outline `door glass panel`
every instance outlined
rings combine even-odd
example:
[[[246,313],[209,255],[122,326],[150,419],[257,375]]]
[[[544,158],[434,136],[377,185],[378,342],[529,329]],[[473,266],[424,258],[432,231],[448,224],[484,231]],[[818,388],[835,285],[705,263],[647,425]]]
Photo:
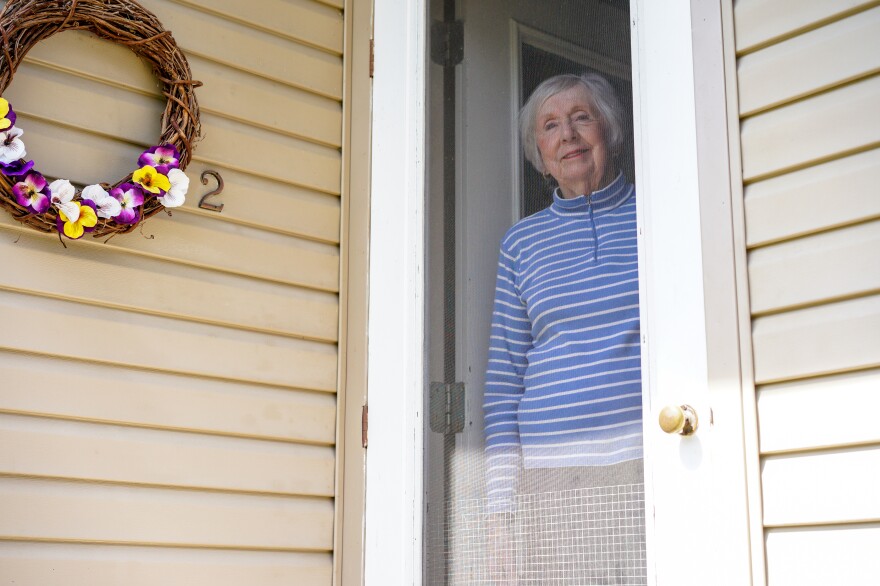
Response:
[[[640,347],[628,3],[611,0],[435,0],[430,4],[431,60],[428,83],[429,137],[427,299],[427,357],[425,453],[425,584],[646,584]]]

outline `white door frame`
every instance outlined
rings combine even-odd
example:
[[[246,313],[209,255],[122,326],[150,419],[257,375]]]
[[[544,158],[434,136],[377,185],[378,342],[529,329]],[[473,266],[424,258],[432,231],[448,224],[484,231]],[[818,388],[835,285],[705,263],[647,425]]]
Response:
[[[366,480],[365,544],[365,584],[378,586],[422,584],[422,444],[423,430],[422,394],[424,386],[424,223],[425,144],[426,0],[374,0],[374,57],[372,154],[368,350],[368,395],[369,417]]]
[[[744,433],[737,293],[736,254],[729,165],[721,3],[708,0],[632,0],[633,47],[637,177],[640,217],[644,348],[646,475],[649,570],[659,584],[740,586],[752,583],[753,564],[749,536],[748,477],[746,452],[752,427]],[[375,71],[373,93],[368,390],[370,427],[366,477],[365,584],[369,586],[422,584],[423,441],[425,236],[425,162],[426,0],[374,0]],[[656,413],[666,404],[694,404],[701,417],[701,428],[693,438],[664,436],[656,424]]]

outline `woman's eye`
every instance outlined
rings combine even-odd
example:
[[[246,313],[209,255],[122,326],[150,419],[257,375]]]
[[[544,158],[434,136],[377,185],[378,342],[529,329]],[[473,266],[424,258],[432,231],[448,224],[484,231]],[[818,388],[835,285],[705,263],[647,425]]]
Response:
[[[575,120],[575,121],[580,122],[589,122],[593,120],[593,117],[588,114],[584,113],[583,113],[576,115]]]
[[[557,127],[557,123],[555,122],[546,122],[544,126],[544,130],[547,131],[551,130]]]

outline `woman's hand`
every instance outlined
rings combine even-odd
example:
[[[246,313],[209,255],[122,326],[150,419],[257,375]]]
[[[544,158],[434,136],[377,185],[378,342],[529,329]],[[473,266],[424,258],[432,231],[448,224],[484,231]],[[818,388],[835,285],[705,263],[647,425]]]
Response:
[[[487,549],[486,564],[486,574],[492,584],[500,586],[516,586],[518,582],[516,572],[516,542],[514,538],[513,524],[514,518],[513,513],[505,512],[503,513],[489,513],[486,518],[486,545]]]

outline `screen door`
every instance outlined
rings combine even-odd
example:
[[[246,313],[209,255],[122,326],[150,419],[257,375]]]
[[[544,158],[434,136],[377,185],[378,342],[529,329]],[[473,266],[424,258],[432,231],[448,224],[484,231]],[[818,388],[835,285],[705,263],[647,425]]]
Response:
[[[635,236],[629,2],[572,0],[435,0],[429,5],[431,62],[428,75],[427,347],[429,380],[425,384],[425,584],[647,584],[642,458],[637,254]],[[542,84],[550,90],[531,112],[540,170],[524,152],[519,111]],[[574,194],[581,184],[575,164],[587,150],[604,152],[598,177],[586,193]],[[616,141],[610,138],[608,103],[616,104]],[[556,124],[565,127],[568,136],[552,135]]]

